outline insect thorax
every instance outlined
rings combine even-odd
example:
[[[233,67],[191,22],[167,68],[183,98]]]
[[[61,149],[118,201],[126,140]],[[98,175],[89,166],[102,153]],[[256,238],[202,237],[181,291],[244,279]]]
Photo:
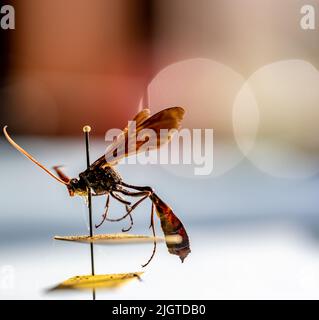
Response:
[[[102,169],[99,168],[89,169],[79,174],[80,179],[97,194],[103,194],[107,193],[112,190],[113,190],[116,185],[121,183],[122,180],[120,175],[111,167],[106,167]]]

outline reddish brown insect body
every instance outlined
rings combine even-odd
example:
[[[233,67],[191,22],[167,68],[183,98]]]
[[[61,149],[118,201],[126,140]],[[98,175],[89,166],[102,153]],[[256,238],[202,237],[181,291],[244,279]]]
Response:
[[[151,222],[150,226],[152,229],[154,237],[154,249],[152,254],[145,266],[149,263],[155,254],[156,244],[154,221],[154,207],[161,222],[161,227],[166,237],[166,242],[169,253],[178,255],[183,262],[190,251],[189,238],[183,225],[173,212],[171,208],[161,200],[151,187],[145,186],[136,186],[125,183],[114,167],[121,159],[130,155],[145,151],[143,147],[144,142],[138,141],[136,138],[143,129],[151,129],[156,133],[157,141],[150,149],[156,149],[160,147],[171,139],[171,130],[175,129],[179,129],[184,113],[183,109],[179,107],[175,107],[162,110],[151,117],[149,109],[144,109],[137,114],[134,119],[136,126],[135,130],[131,131],[127,127],[123,131],[108,148],[105,154],[98,159],[86,170],[79,174],[79,178],[75,178],[71,179],[64,174],[58,166],[53,167],[58,177],[52,173],[12,140],[4,127],[4,133],[9,142],[18,150],[39,166],[54,178],[65,185],[69,192],[70,196],[78,195],[85,196],[88,194],[88,190],[92,190],[92,196],[106,196],[106,203],[102,221],[96,227],[101,226],[104,221],[120,221],[129,216],[131,223],[127,229],[122,229],[123,232],[130,230],[133,225],[132,211],[141,203],[148,198],[152,201]],[[117,219],[111,219],[107,217],[110,199],[110,196],[125,205],[126,213],[121,217]],[[139,199],[133,204],[123,196],[138,197]],[[167,129],[166,137],[160,134],[160,129]],[[120,153],[117,152],[120,146],[125,146]],[[172,237],[176,237],[178,241],[171,241]],[[134,141],[134,144],[130,144],[130,141]]]

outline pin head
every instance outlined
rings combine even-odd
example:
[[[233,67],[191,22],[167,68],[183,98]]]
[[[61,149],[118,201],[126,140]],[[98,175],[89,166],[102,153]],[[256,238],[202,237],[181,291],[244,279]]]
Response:
[[[83,127],[83,132],[86,132],[84,133],[89,132],[91,131],[91,127],[88,125],[87,125]]]

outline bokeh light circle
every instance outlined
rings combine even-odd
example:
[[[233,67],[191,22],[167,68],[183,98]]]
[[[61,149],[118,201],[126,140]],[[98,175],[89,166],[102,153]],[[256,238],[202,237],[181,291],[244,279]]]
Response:
[[[264,66],[251,75],[239,92],[235,100],[233,117],[234,129],[238,145],[256,167],[273,176],[284,178],[305,178],[317,174],[319,170],[319,72],[315,67],[306,61],[298,60],[283,60]],[[254,146],[245,135],[237,134],[238,131],[242,133],[246,126],[258,129]],[[254,97],[258,104],[259,116],[254,107],[255,102],[251,101],[247,95],[247,87],[254,92]]]
[[[208,59],[196,58],[181,61],[171,64],[160,71],[154,78],[149,85],[147,90],[148,104],[151,108],[152,113],[158,112],[164,108],[172,106],[182,106],[186,111],[185,117],[183,123],[183,127],[191,129],[197,128],[214,130],[214,154],[213,158],[214,166],[212,173],[206,176],[194,175],[194,169],[199,165],[193,164],[189,165],[185,164],[173,165],[175,164],[164,164],[163,167],[175,175],[191,178],[203,178],[219,176],[229,171],[243,159],[244,155],[242,151],[238,148],[236,140],[234,136],[232,119],[234,100],[238,92],[245,82],[245,79],[239,74],[229,67],[221,63]],[[140,107],[144,107],[141,99]]]

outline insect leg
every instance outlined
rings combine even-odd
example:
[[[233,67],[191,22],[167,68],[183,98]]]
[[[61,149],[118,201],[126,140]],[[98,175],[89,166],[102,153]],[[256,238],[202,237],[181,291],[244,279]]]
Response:
[[[152,229],[153,236],[154,238],[153,247],[153,251],[150,258],[149,259],[142,267],[145,267],[150,263],[154,256],[156,251],[157,244],[156,239],[156,235],[154,221],[154,205],[152,202],[151,217],[151,221],[150,226]]]
[[[98,224],[94,226],[97,228],[98,228],[102,225],[105,220],[106,219],[109,207],[110,196],[108,194],[107,197],[106,201],[104,214],[102,216],[102,221]]]
[[[122,228],[122,232],[128,232],[132,228],[134,223],[133,220],[131,213],[129,210],[130,210],[130,208],[127,204],[125,207],[126,207],[126,212],[130,215],[128,215],[130,219],[130,225],[129,227],[125,229],[126,228]]]
[[[147,194],[151,195],[152,192],[143,190],[144,191],[136,192],[132,192],[125,189],[117,189],[116,191],[128,196],[135,197],[139,197],[143,196]]]
[[[130,225],[127,229],[123,228],[122,227],[122,232],[126,232],[130,230],[132,227],[134,223],[133,224],[133,219],[130,212],[130,208],[129,205],[132,204],[128,201],[127,201],[122,197],[114,192],[110,191],[112,192],[110,192],[113,197],[122,203],[125,204],[126,212],[128,215],[130,219]],[[109,218],[108,221],[110,221]],[[126,214],[125,217],[127,216]]]
[[[151,197],[152,202],[151,217],[150,227],[152,230],[153,235],[154,239],[153,246],[153,250],[151,255],[149,259],[146,263],[141,266],[145,267],[151,262],[155,255],[157,246],[156,237],[155,227],[154,222],[154,217],[155,205],[152,196],[154,192],[152,188],[147,186],[143,187],[130,185],[123,182],[122,181],[122,185],[128,188],[139,190],[139,192],[131,192],[125,189],[119,191],[126,195],[133,196],[140,196],[144,193],[144,197],[138,201],[132,206],[132,210],[144,200],[148,197]]]
[[[186,231],[182,223],[177,216],[173,213],[172,209],[159,198],[155,193],[152,188],[148,187],[143,187],[131,185],[121,182],[121,186],[141,191],[148,191],[150,199],[154,205],[159,218],[161,222],[161,227],[165,235],[166,239],[166,243],[169,253],[174,254],[179,256],[182,262],[183,262],[187,255],[191,252],[189,243],[189,239]],[[167,237],[177,235],[181,239],[181,243],[171,243],[167,241]]]
[[[144,196],[139,200],[134,204],[134,205],[130,207],[126,214],[121,217],[116,219],[112,219],[106,218],[107,221],[120,221],[124,219],[128,216],[129,216],[132,211],[142,202],[151,195],[149,194],[151,193],[147,192],[132,193],[125,191],[127,190],[117,190],[117,192],[120,192],[126,195],[134,196],[138,197],[139,196]]]
[[[128,188],[134,189],[137,190],[144,192],[148,192],[152,194],[154,192],[152,188],[148,186],[138,186],[130,185],[124,182],[121,182],[122,185]]]
[[[124,198],[112,191],[109,193],[116,199],[120,202],[126,205],[130,205],[132,203],[128,201],[124,199]]]

